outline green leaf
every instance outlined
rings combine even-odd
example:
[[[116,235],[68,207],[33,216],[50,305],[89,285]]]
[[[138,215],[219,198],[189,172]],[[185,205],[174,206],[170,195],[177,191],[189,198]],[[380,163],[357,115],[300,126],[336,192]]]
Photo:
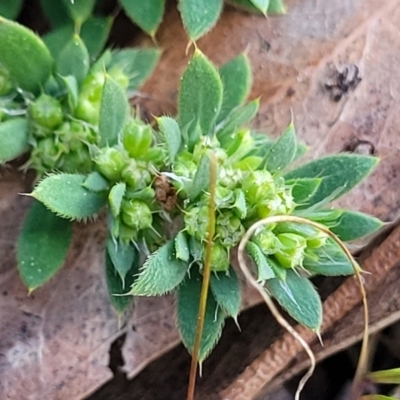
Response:
[[[177,307],[178,325],[183,343],[190,353],[193,351],[196,333],[200,297],[202,282],[202,278],[197,270],[191,273],[179,287],[177,293]],[[200,363],[207,357],[215,346],[221,335],[224,322],[224,317],[222,309],[218,305],[211,292],[209,294],[207,300],[203,331],[199,350],[198,359]]]
[[[8,120],[4,122],[0,123],[0,164],[14,159],[24,153],[28,148],[28,126],[26,118],[21,117]]]
[[[264,158],[265,162],[265,168],[271,172],[280,171],[284,169],[294,160],[296,153],[297,149],[297,145],[296,136],[293,123],[291,123],[285,131],[272,147],[268,151]]]
[[[211,275],[210,287],[213,295],[215,299],[218,304],[227,315],[236,318],[240,310],[241,302],[241,291],[238,278],[234,269],[230,266],[228,272],[216,272]]]
[[[294,202],[299,205],[301,205],[309,201],[309,200],[316,192],[322,182],[322,178],[298,178],[300,179],[285,180],[285,184],[292,187],[291,195],[292,194]]]
[[[283,0],[269,0],[269,4],[267,12],[270,14],[285,14],[287,11]]]
[[[170,163],[174,162],[175,158],[179,151],[181,145],[182,137],[178,123],[173,119],[169,117],[162,117],[157,119],[157,122],[159,126],[160,130],[164,135],[166,142],[168,150],[169,159]]]
[[[70,15],[77,25],[80,26],[89,18],[93,10],[96,0],[61,0]]]
[[[16,19],[21,9],[22,4],[22,0],[2,0],[0,3],[0,15],[6,18],[11,19]]]
[[[199,165],[189,190],[188,196],[190,201],[194,201],[203,191],[209,188],[210,184],[210,173],[211,163],[210,158],[208,154],[204,154],[200,161]]]
[[[389,396],[382,395],[376,394],[372,394],[368,395],[365,395],[360,397],[359,400],[398,400],[400,399]]]
[[[345,210],[341,210],[342,212],[339,220],[329,229],[334,233],[343,241],[351,241],[371,234],[375,232],[380,229],[383,225],[382,221],[378,219],[365,214],[360,212],[356,212]]]
[[[239,189],[235,189],[234,192],[235,198],[235,202],[232,207],[233,211],[240,219],[244,219],[246,217],[247,213],[247,207],[245,197],[245,195],[243,191]]]
[[[270,0],[250,0],[257,9],[264,14],[266,14],[269,6]]]
[[[186,235],[185,233],[181,231],[177,235],[174,240],[175,242],[175,248],[176,258],[186,262],[188,262],[190,257],[189,246]]]
[[[92,16],[83,24],[80,33],[82,39],[85,44],[90,55],[93,60],[100,54],[104,47],[107,41],[113,22],[113,18],[109,17],[94,17]]]
[[[159,49],[149,48],[144,48],[140,49],[127,49],[115,51],[112,53],[112,57],[110,67],[117,66],[123,70],[124,74],[129,77],[129,85],[128,89],[133,91],[138,90],[151,74],[154,70],[160,57],[161,53]]]
[[[176,258],[174,240],[168,242],[157,250],[157,251],[150,255],[144,264],[140,274],[137,280],[133,286],[129,294],[141,296],[152,296],[163,295],[175,289],[184,279],[188,266],[187,262],[185,262]]]
[[[127,295],[123,295],[126,294],[126,287],[130,287],[134,283],[136,275],[138,271],[137,263],[133,263],[130,268],[126,274],[124,281],[122,281],[120,276],[118,272],[115,268],[108,251],[106,252],[105,269],[105,273],[109,296],[110,301],[116,311],[119,315],[123,314],[130,306],[133,300],[133,296]]]
[[[253,119],[258,112],[259,104],[259,99],[256,99],[242,106],[235,108],[229,115],[217,128],[217,137],[223,147],[226,148],[232,141],[236,134],[237,130],[249,124]]]
[[[276,278],[266,281],[265,286],[271,294],[278,302],[289,314],[294,319],[301,324],[315,331],[319,331],[322,321],[322,305],[318,294],[310,281],[306,278],[300,276],[292,270],[287,270],[286,281],[283,281]]]
[[[222,11],[223,4],[223,0],[179,0],[178,8],[179,8],[184,26],[191,40],[196,40],[211,30],[216,23]]]
[[[84,80],[87,75],[89,68],[89,54],[87,49],[81,38],[77,35],[74,35],[72,39],[68,42],[58,55],[56,66],[57,66],[57,71],[60,75],[65,77],[70,75],[74,76],[79,84]]]
[[[78,102],[78,95],[79,95],[78,91],[79,91],[77,79],[74,76],[70,75],[69,76],[61,77],[61,79],[64,83],[67,91],[68,100],[68,104],[71,110],[75,110],[76,107]]]
[[[246,54],[242,54],[221,67],[219,71],[221,76],[223,87],[223,99],[220,111],[216,122],[222,122],[234,108],[242,104],[249,94],[252,82],[252,77],[250,64]]]
[[[394,368],[396,369],[382,370],[368,373],[367,376],[368,379],[376,383],[383,384],[396,384],[396,385],[400,384],[400,368]]]
[[[53,28],[57,28],[62,26],[72,21],[67,8],[63,3],[63,2],[51,0],[40,0],[42,9],[46,15],[51,24]]]
[[[89,174],[83,183],[82,186],[88,190],[94,192],[102,192],[108,190],[109,186],[109,184],[107,180],[101,174],[96,171]]]
[[[157,30],[162,20],[164,12],[165,6],[165,0],[154,0],[150,1],[136,0],[119,0],[124,9],[127,15],[143,30],[151,36],[154,37]]]
[[[73,22],[68,20],[68,23],[64,24],[45,35],[44,34],[43,40],[45,44],[51,53],[55,60],[57,59],[60,53],[64,48],[67,43],[73,39],[74,35],[74,26]]]
[[[128,273],[132,269],[134,262],[136,266],[136,274],[138,271],[137,265],[139,265],[138,253],[136,249],[132,244],[114,240],[112,237],[109,237],[107,241],[107,253],[113,266],[118,273],[122,283],[122,289],[125,289],[126,287],[130,287],[131,283],[125,284],[125,279]]]
[[[49,77],[53,66],[53,60],[49,51],[41,39],[30,30],[19,24],[0,17],[0,63],[7,69],[16,85],[22,89],[29,92],[37,93]],[[27,73],[27,66],[29,66],[29,73]]]
[[[194,135],[198,125],[203,135],[207,135],[211,134],[214,128],[215,122],[221,106],[223,89],[221,80],[217,71],[210,62],[200,51],[196,51],[188,67],[184,73],[181,82],[179,94],[178,109],[180,126],[188,129],[189,144],[191,148],[194,144],[193,137],[198,135]]]
[[[83,185],[86,180],[86,176],[77,174],[67,174],[56,174],[50,175],[42,180],[34,189],[32,196],[44,204],[48,208],[59,216],[70,219],[77,220],[85,219],[94,215],[105,205],[106,197],[105,195],[89,191]]]
[[[320,248],[311,250],[311,254],[307,250],[303,263],[303,267],[312,274],[328,276],[345,276],[354,274],[354,270],[352,265],[348,258],[336,243],[330,240],[326,245]]]
[[[65,260],[72,236],[72,224],[68,221],[57,216],[47,209],[39,202],[35,201],[32,205],[25,219],[17,244],[17,251],[18,269],[22,279],[30,292],[42,285],[54,276],[56,272],[60,269]]]
[[[102,93],[100,112],[99,130],[100,140],[100,146],[103,147],[107,145],[111,146],[117,144],[119,136],[122,131],[129,114],[129,104],[124,89],[112,78],[108,75],[106,75]]]
[[[307,208],[324,200],[329,197],[331,201],[343,195],[349,191],[359,183],[373,170],[379,160],[374,157],[351,154],[338,154],[321,158],[299,167],[285,175],[285,179],[312,178],[318,178],[323,179],[315,194],[312,196],[307,204],[298,208]]]
[[[122,182],[115,184],[111,189],[108,196],[108,200],[112,215],[116,218],[117,218],[120,212],[122,203],[126,190],[126,183]]]
[[[257,281],[262,281],[274,278],[276,276],[267,259],[262,251],[258,245],[252,242],[248,242],[246,246],[246,250],[248,254],[257,266],[258,272]]]

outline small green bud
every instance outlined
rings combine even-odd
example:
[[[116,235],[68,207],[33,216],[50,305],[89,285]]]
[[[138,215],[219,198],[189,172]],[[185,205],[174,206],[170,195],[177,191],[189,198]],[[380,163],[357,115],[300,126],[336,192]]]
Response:
[[[200,241],[203,241],[207,239],[208,217],[208,206],[202,206],[200,207],[193,207],[186,212],[184,216],[185,227],[189,235],[193,236]]]
[[[105,73],[101,71],[97,72],[88,75],[85,79],[82,84],[81,88],[80,97],[84,98],[88,100],[93,103],[100,103],[102,95],[103,87],[105,79]]]
[[[82,120],[89,123],[93,125],[98,125],[100,116],[100,102],[94,102],[84,97],[79,96],[77,106],[74,114],[75,118]]]
[[[141,201],[133,200],[123,202],[121,212],[122,210],[122,219],[125,224],[137,231],[148,228],[152,225],[152,214],[150,209],[147,204]]]
[[[87,147],[81,142],[79,147],[62,156],[58,164],[59,169],[65,172],[74,173],[88,173],[92,172],[93,168],[93,162],[91,156]]]
[[[132,119],[125,126],[123,132],[122,140],[124,147],[132,158],[141,158],[146,154],[149,149],[152,142],[153,137],[153,133],[152,128],[148,125],[139,122]]]
[[[270,230],[274,227],[272,226],[269,228],[263,228],[255,233],[253,236],[252,241],[260,247],[264,254],[268,255],[276,253],[282,246],[280,242],[277,238],[275,234]]]
[[[124,150],[113,148],[106,147],[100,149],[99,152],[95,158],[94,161],[97,166],[98,171],[111,181],[115,182],[121,179],[123,170],[125,169],[129,161],[128,157]]]
[[[305,238],[299,235],[290,233],[277,234],[277,238],[281,244],[281,248],[274,254],[275,258],[278,260],[282,267],[289,268],[293,268],[298,266],[302,266],[303,261],[304,257],[304,253],[307,246],[307,242]]]
[[[216,272],[227,271],[229,267],[230,263],[229,254],[226,248],[222,245],[218,243],[214,243],[211,249],[211,270]],[[203,253],[203,262],[205,262],[206,252],[205,250]]]
[[[127,225],[122,222],[120,222],[118,226],[118,237],[121,241],[125,243],[129,243],[130,241],[138,239],[137,238],[137,230]]]
[[[249,173],[247,177],[243,179],[243,183],[242,188],[245,194],[246,200],[251,205],[260,203],[268,199],[274,199],[276,192],[276,187],[274,179],[268,171],[264,170],[258,171],[253,171]]]
[[[40,171],[39,165],[43,166],[44,171],[54,170],[58,165],[58,161],[63,152],[67,152],[68,150],[66,147],[59,143],[55,142],[53,137],[38,140],[36,145],[33,149],[31,153],[31,159],[33,163],[33,166],[37,166]]]
[[[142,162],[138,162],[131,158],[128,165],[122,172],[122,178],[131,188],[140,189],[144,188],[150,184],[152,179],[150,172],[148,170],[148,165]]]
[[[54,98],[46,94],[42,94],[38,99],[30,104],[29,109],[29,113],[34,122],[40,126],[49,129],[54,129],[62,123],[63,119],[63,112],[60,103]]]

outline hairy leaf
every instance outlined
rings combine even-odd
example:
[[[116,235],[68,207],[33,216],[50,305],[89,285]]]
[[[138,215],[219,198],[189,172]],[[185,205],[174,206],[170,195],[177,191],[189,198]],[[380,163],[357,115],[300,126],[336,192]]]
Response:
[[[95,192],[102,192],[108,190],[109,186],[108,182],[101,174],[96,171],[89,174],[83,183],[82,186],[90,191]]]
[[[126,243],[114,240],[112,237],[109,237],[107,241],[107,253],[111,261],[113,266],[118,273],[121,280],[123,289],[130,287],[131,283],[126,284],[125,279],[128,273],[132,268],[135,262],[137,273],[138,271],[139,259],[137,249],[130,243]]]
[[[380,229],[383,225],[382,221],[378,219],[360,212],[349,211],[343,209],[340,217],[336,224],[335,224],[329,229],[335,234],[343,241],[349,241],[357,239],[373,233]]]
[[[111,146],[117,143],[119,136],[122,131],[129,114],[129,106],[126,94],[121,85],[108,75],[106,75],[102,93],[100,112],[99,130],[100,140],[100,146],[104,146],[108,145]]]
[[[185,29],[192,40],[196,40],[198,39],[212,29],[216,23],[221,13],[223,5],[223,0],[179,0],[178,8],[179,8]]]
[[[132,288],[130,292],[131,295],[145,296],[153,296],[162,295],[175,289],[184,279],[188,266],[187,262],[177,259],[175,251],[174,240],[167,242],[167,243],[149,256],[142,268],[139,276]]]
[[[242,54],[222,66],[219,71],[221,76],[223,87],[223,99],[220,111],[218,115],[217,122],[222,122],[234,108],[242,104],[247,97],[251,88],[252,78],[250,63],[246,55]]]
[[[166,141],[170,163],[174,162],[175,158],[179,151],[181,145],[182,137],[178,123],[173,119],[169,117],[162,117],[157,119],[157,122],[159,126],[160,130],[164,135]]]
[[[77,35],[74,35],[72,39],[66,44],[59,54],[56,62],[57,72],[62,76],[67,76],[71,75],[75,77],[79,85],[84,80],[87,75],[89,68],[89,54],[87,49],[81,38]]]
[[[121,208],[122,201],[126,191],[126,185],[123,181],[119,183],[115,184],[111,189],[108,196],[108,200],[112,215],[116,218],[117,218],[120,212]]]
[[[164,12],[165,6],[165,0],[154,0],[150,1],[136,0],[120,0],[120,2],[128,16],[142,29],[151,36],[154,37],[157,30],[162,20]]]
[[[38,201],[34,201],[25,219],[17,245],[17,251],[18,269],[22,279],[30,292],[42,285],[54,276],[56,272],[60,269],[65,260],[72,236],[72,226],[71,222],[57,216],[46,208]]]
[[[192,183],[189,190],[188,196],[191,201],[194,201],[203,191],[208,189],[210,185],[210,173],[211,163],[210,158],[208,154],[204,154],[200,161],[199,166],[197,170]]]
[[[307,204],[298,208],[307,208],[312,205],[321,202],[327,198],[331,201],[341,196],[349,191],[359,183],[371,172],[378,162],[378,158],[353,154],[339,154],[318,159],[297,168],[285,175],[285,179],[310,178],[318,178],[322,179],[321,183],[315,194],[311,198]]]
[[[105,204],[106,196],[102,194],[89,191],[83,185],[87,176],[76,174],[54,174],[43,179],[34,189],[32,196],[44,204],[45,206],[58,215],[68,219],[79,220],[94,216]]]
[[[176,258],[186,262],[188,262],[190,257],[189,245],[187,239],[186,234],[182,231],[177,234],[177,235],[174,240],[175,240],[175,246]]]
[[[131,264],[130,268],[126,273],[124,280],[121,280],[121,277],[115,266],[107,249],[105,260],[105,271],[106,279],[110,301],[117,313],[120,315],[122,314],[129,308],[133,301],[133,296],[128,295],[124,295],[129,287],[134,283],[138,270],[138,264],[134,262]]]
[[[11,119],[4,122],[0,123],[0,164],[14,159],[19,156],[23,153],[28,149],[28,126],[26,118],[14,118],[16,119]]]
[[[196,333],[202,278],[198,271],[193,271],[178,288],[177,295],[177,307],[178,325],[183,343],[190,353],[193,351]],[[224,322],[224,317],[222,309],[218,305],[211,292],[208,294],[203,330],[198,357],[200,363],[207,357],[215,346],[221,335]]]
[[[211,278],[210,285],[212,293],[215,299],[218,304],[227,315],[236,318],[240,310],[241,302],[241,291],[237,275],[233,268],[230,265],[228,272],[220,272],[212,273]]]
[[[314,331],[318,331],[322,322],[322,305],[318,294],[310,281],[306,278],[300,276],[292,270],[287,270],[286,279],[285,281],[274,278],[265,282],[265,286],[271,294],[278,302],[289,314],[293,318],[298,322]]]
[[[265,164],[266,169],[271,172],[280,171],[287,167],[294,159],[296,155],[297,149],[297,143],[296,136],[293,123],[291,123],[282,135],[270,149],[267,153],[264,158]]]
[[[314,195],[321,183],[322,179],[320,178],[298,178],[300,179],[286,180],[286,184],[292,187],[291,193],[293,197],[294,202],[299,205],[308,202],[310,198]]]
[[[0,62],[8,71],[17,86],[26,91],[37,93],[49,77],[53,66],[53,60],[49,51],[41,39],[30,30],[19,24],[0,17]],[[29,65],[29,72],[26,70]]]
[[[252,242],[248,242],[246,246],[246,250],[248,254],[254,262],[257,267],[258,271],[257,281],[262,281],[274,278],[276,276],[266,257],[258,245]]]
[[[203,135],[207,135],[213,132],[216,119],[220,109],[222,101],[222,83],[217,71],[205,56],[197,49],[188,67],[184,73],[181,82],[178,105],[180,127],[188,129],[189,146],[194,146],[196,135],[195,135],[197,125]]]
[[[80,33],[82,39],[85,44],[90,55],[94,59],[99,55],[103,49],[107,41],[112,25],[113,19],[110,17],[96,17],[90,16],[85,22],[82,26]]]

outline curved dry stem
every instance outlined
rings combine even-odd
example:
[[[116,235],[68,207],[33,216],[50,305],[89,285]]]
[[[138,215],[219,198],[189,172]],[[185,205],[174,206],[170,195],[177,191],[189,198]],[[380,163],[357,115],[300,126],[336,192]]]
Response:
[[[205,261],[203,271],[203,278],[199,304],[199,309],[197,321],[196,334],[192,355],[190,372],[187,396],[187,400],[193,400],[195,391],[198,357],[204,325],[204,320],[206,309],[209,286],[210,282],[211,268],[211,253],[215,231],[215,195],[217,180],[217,164],[214,154],[211,153],[210,176],[210,198],[208,206],[208,233],[205,254]]]
[[[306,224],[322,231],[335,241],[346,255],[351,263],[359,283],[364,309],[364,321],[365,325],[363,339],[362,347],[356,372],[353,383],[353,393],[354,393],[365,371],[367,363],[368,337],[369,315],[365,289],[358,265],[347,248],[341,240],[325,226],[301,217],[285,215],[279,215],[265,218],[255,223],[247,230],[240,243],[238,249],[238,259],[239,265],[244,275],[248,281],[260,294],[278,323],[292,335],[303,347],[310,359],[311,365],[309,369],[300,382],[296,391],[295,400],[298,400],[301,392],[304,386],[313,373],[316,365],[315,357],[309,346],[305,341],[286,320],[277,309],[271,298],[263,287],[255,280],[246,264],[244,255],[246,246],[252,236],[259,228],[269,224],[283,222],[292,222]]]

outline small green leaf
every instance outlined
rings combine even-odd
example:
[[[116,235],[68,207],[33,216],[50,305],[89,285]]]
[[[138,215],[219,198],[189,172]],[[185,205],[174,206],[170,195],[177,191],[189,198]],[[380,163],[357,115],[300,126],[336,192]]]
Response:
[[[89,68],[89,54],[87,49],[81,38],[77,35],[74,35],[72,39],[68,42],[58,55],[56,66],[57,66],[57,71],[60,75],[65,77],[70,75],[74,76],[79,84],[84,80],[87,75]]]
[[[270,0],[250,0],[257,9],[264,14],[266,14],[269,7]]]
[[[0,3],[0,15],[6,18],[11,19],[16,19],[21,9],[22,4],[22,0],[2,0]]]
[[[49,51],[41,39],[30,30],[19,24],[0,17],[0,62],[8,71],[18,87],[29,92],[37,93],[49,77],[53,66],[53,60]],[[29,66],[29,73],[27,73],[27,66]]]
[[[129,114],[129,104],[124,89],[112,78],[108,75],[106,75],[102,93],[100,112],[99,130],[100,140],[100,146],[103,147],[107,145],[111,146],[117,144],[119,136],[122,131]]]
[[[190,257],[189,246],[186,235],[185,233],[181,231],[177,235],[174,240],[175,242],[175,248],[176,258],[186,262],[188,262]]]
[[[138,278],[129,294],[141,296],[152,296],[163,295],[175,289],[184,279],[188,266],[187,262],[185,262],[176,258],[174,240],[168,242],[148,257],[142,268]]]
[[[382,221],[378,219],[365,214],[360,212],[355,212],[346,210],[342,210],[340,218],[330,229],[334,233],[343,241],[351,241],[371,234],[375,232],[380,229],[383,225]]]
[[[247,213],[247,207],[246,203],[245,196],[242,190],[238,189],[235,189],[234,192],[235,198],[235,202],[232,207],[233,211],[240,219],[244,219],[246,217]]]
[[[322,321],[322,305],[318,294],[310,281],[306,278],[300,276],[292,270],[287,270],[286,281],[283,281],[275,278],[265,282],[265,286],[271,294],[278,302],[289,314],[294,319],[301,324],[315,331],[319,331]]]
[[[74,23],[68,19],[68,23],[62,25],[43,36],[43,40],[45,44],[51,53],[56,61],[60,53],[64,48],[67,43],[73,39],[74,35]]]
[[[110,256],[107,250],[106,254],[105,267],[105,273],[109,296],[110,301],[116,311],[119,315],[123,314],[130,306],[133,300],[133,296],[128,295],[124,296],[126,293],[126,287],[130,287],[134,282],[138,271],[138,267],[137,263],[133,263],[130,268],[127,272],[124,281],[122,281],[120,276],[113,263]]]
[[[164,12],[165,6],[165,0],[154,0],[150,1],[136,0],[119,0],[124,9],[127,15],[143,30],[151,36],[154,37],[157,30],[162,20]]]
[[[246,250],[248,254],[257,266],[258,272],[257,280],[262,281],[274,278],[276,276],[267,259],[262,251],[258,245],[252,242],[248,242],[246,246]]]
[[[321,158],[299,167],[285,175],[285,179],[310,178],[318,178],[323,179],[315,194],[312,196],[307,204],[298,208],[307,208],[324,200],[329,197],[331,201],[343,195],[349,191],[359,183],[373,170],[379,160],[374,157],[351,154],[338,154]]]
[[[241,302],[241,291],[238,278],[234,269],[230,266],[228,272],[216,272],[211,275],[210,287],[213,295],[215,299],[218,304],[226,314],[231,317],[236,318],[240,310]]]
[[[95,192],[88,191],[83,185],[86,180],[86,176],[77,174],[54,174],[45,178],[37,185],[32,194],[32,196],[44,204],[48,208],[59,216],[70,219],[77,220],[85,219],[94,215],[105,205],[106,196]]]
[[[270,14],[285,14],[287,11],[283,0],[269,0],[269,4],[267,12]]]
[[[164,135],[166,142],[168,150],[170,164],[174,162],[175,158],[179,151],[181,145],[182,137],[179,126],[175,120],[169,117],[162,117],[157,119],[157,122],[159,126],[160,130]]]
[[[113,22],[113,18],[109,17],[95,17],[91,16],[93,17],[88,18],[82,26],[80,33],[82,39],[85,44],[90,55],[92,59],[96,58],[100,54],[104,47],[107,41]]]
[[[184,26],[190,38],[195,41],[212,29],[216,23],[222,11],[223,4],[223,0],[179,0],[178,8],[179,8]]]
[[[280,171],[287,167],[294,160],[296,153],[297,149],[297,145],[296,136],[293,123],[291,123],[282,135],[270,149],[267,153],[264,158],[265,162],[265,168],[271,172]]]
[[[223,89],[221,80],[217,71],[210,62],[200,51],[196,51],[188,67],[184,73],[181,82],[179,94],[178,109],[180,126],[188,129],[189,144],[191,148],[195,142],[193,139],[197,126],[199,126],[203,135],[207,135],[211,134],[214,128],[215,122],[221,106]]]
[[[128,89],[132,91],[138,90],[151,74],[154,70],[160,57],[161,53],[159,49],[149,48],[143,48],[141,49],[128,49],[113,51],[110,66],[111,67],[116,66],[123,69],[122,70],[129,78],[129,84]]]
[[[396,385],[400,384],[400,368],[394,368],[396,369],[382,370],[368,373],[367,378],[375,383],[382,384],[396,384]]]
[[[35,201],[32,205],[24,221],[21,233],[18,240],[17,251],[18,268],[22,279],[30,292],[42,285],[54,276],[56,272],[60,269],[65,260],[72,236],[72,224],[68,221],[57,216],[47,209],[39,202]]]
[[[49,20],[53,28],[57,28],[62,26],[70,22],[71,22],[71,18],[67,9],[63,2],[51,0],[40,0],[42,9],[46,15],[47,19]]]
[[[194,261],[199,261],[203,259],[204,251],[204,247],[199,240],[195,239],[194,237],[189,235],[189,245],[190,253]]]
[[[92,13],[96,0],[62,0],[62,2],[69,13],[71,17],[75,22],[76,24],[80,26],[89,18]]]
[[[222,122],[234,108],[242,104],[249,94],[252,82],[252,77],[250,64],[246,55],[242,54],[232,60],[221,67],[219,71],[221,76],[223,87],[223,99],[220,111],[216,122]]]
[[[177,307],[178,325],[183,343],[190,353],[193,351],[196,333],[202,278],[198,271],[193,271],[178,288],[177,295]],[[207,300],[203,331],[198,357],[200,363],[207,357],[215,346],[221,335],[224,322],[224,317],[222,309],[218,305],[211,292],[209,294]]]
[[[120,212],[122,203],[126,190],[126,183],[122,182],[115,184],[111,189],[108,196],[108,200],[112,215],[116,218],[117,218]]]
[[[286,185],[291,186],[292,190],[291,192],[293,199],[296,204],[301,205],[309,201],[309,200],[316,192],[322,181],[322,178],[298,178],[300,179],[287,180],[285,181]]]
[[[78,84],[77,80],[74,76],[70,75],[69,76],[61,77],[61,79],[64,83],[67,91],[68,100],[68,104],[71,110],[75,110],[76,107],[78,103]]]
[[[0,164],[14,159],[24,153],[28,148],[28,126],[26,118],[15,118],[6,121],[0,124]]]
[[[94,192],[102,192],[108,190],[109,186],[109,184],[107,180],[101,174],[96,171],[89,174],[83,183],[82,186],[88,190]]]
[[[257,113],[259,108],[259,99],[256,99],[242,106],[235,108],[229,115],[217,128],[217,137],[223,147],[226,148],[232,141],[236,133],[239,129],[244,127],[250,123],[253,119]]]
[[[310,255],[309,251],[307,251],[303,262],[303,267],[308,271],[315,275],[334,276],[345,276],[354,274],[353,266],[348,258],[336,243],[330,240],[325,246],[312,250]]]
[[[210,184],[210,172],[211,164],[210,157],[206,154],[204,154],[200,161],[199,165],[189,190],[188,196],[190,201],[194,201],[203,191],[209,188]]]
[[[131,284],[125,285],[125,280],[127,273],[131,270],[134,263],[138,266],[138,253],[136,249],[132,244],[128,243],[120,242],[115,240],[110,236],[107,241],[107,253],[115,269],[118,273],[122,282],[122,288],[125,289],[125,287],[130,287]],[[136,272],[138,272],[138,267],[136,267]]]

